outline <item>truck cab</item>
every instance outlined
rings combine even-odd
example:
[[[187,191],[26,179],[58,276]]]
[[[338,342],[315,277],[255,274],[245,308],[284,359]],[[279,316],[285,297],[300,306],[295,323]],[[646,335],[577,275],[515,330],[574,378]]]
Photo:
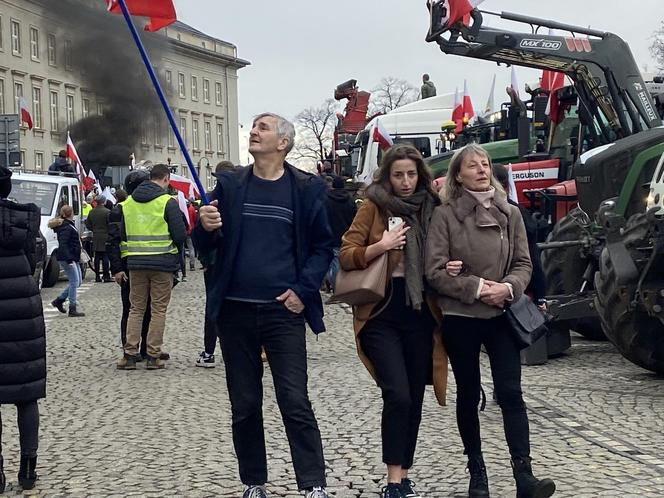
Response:
[[[82,199],[80,193],[80,184],[77,178],[73,176],[50,175],[43,173],[14,170],[12,177],[12,187],[11,198],[20,203],[34,203],[40,208],[41,212],[40,230],[45,240],[46,250],[46,260],[43,272],[42,286],[51,288],[57,281],[60,274],[60,267],[57,260],[58,241],[55,232],[48,227],[48,221],[57,216],[61,207],[67,203],[73,207],[76,227],[80,233],[81,225]]]

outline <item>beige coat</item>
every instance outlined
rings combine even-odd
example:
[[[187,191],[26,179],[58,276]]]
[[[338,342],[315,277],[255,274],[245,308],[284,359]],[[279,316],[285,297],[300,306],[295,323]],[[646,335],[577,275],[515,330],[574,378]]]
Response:
[[[359,209],[349,230],[344,234],[340,251],[340,265],[343,270],[365,269],[368,265],[365,256],[367,247],[381,240],[384,232],[387,228],[387,219],[373,202],[366,200]],[[432,360],[433,368],[433,383],[437,401],[442,405],[446,405],[446,393],[448,370],[447,356],[442,343],[440,328],[438,326],[434,332],[434,348]],[[374,379],[375,375],[373,366],[362,350],[359,338],[359,334],[373,311],[375,304],[369,304],[354,307],[353,312],[356,344],[359,357]],[[402,258],[403,253],[398,250],[393,250],[388,253],[387,275],[390,276]],[[426,299],[437,322],[440,323],[440,315],[433,303],[432,299]]]
[[[522,295],[529,282],[532,270],[524,223],[518,207],[509,204],[503,194],[497,192],[490,208],[482,207],[470,193],[463,191],[462,195],[451,203],[446,203],[436,208],[431,220],[428,234],[425,261],[426,276],[429,283],[439,294],[437,302],[443,313],[481,318],[490,318],[500,315],[501,309],[482,303],[477,297],[480,278],[512,284],[515,300]],[[462,260],[466,269],[460,276],[450,277],[445,269],[446,263],[452,260]]]

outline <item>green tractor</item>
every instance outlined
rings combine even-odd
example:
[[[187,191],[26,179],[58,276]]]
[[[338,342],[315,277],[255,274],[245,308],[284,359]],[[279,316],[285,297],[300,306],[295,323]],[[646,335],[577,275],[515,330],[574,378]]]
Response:
[[[429,1],[430,23],[427,41],[437,43],[444,53],[564,73],[574,82],[579,124],[569,132],[573,162],[560,161],[558,184],[553,188],[536,189],[529,193],[534,209],[546,207],[552,226],[546,242],[542,244],[544,268],[549,281],[551,309],[559,323],[592,338],[601,338],[604,333],[625,358],[648,370],[664,374],[664,130],[659,112],[642,78],[628,45],[614,34],[511,13],[498,14],[503,19],[522,23],[532,28],[530,33],[517,33],[484,26],[483,15],[492,14],[475,9],[471,14],[471,22],[458,21],[449,26],[445,0]],[[537,32],[544,27],[564,31],[568,36],[546,35]]]

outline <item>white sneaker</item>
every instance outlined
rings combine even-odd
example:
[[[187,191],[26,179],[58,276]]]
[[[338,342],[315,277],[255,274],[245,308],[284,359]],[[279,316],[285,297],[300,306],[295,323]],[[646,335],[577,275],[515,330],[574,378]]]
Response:
[[[200,353],[200,354],[196,362],[196,367],[211,368],[215,368],[215,359],[214,355],[209,355],[204,351]]]
[[[244,491],[242,498],[267,498],[266,490],[264,485],[260,486],[255,485],[253,486],[247,486]]]
[[[329,496],[326,491],[324,487],[316,486],[318,487],[314,487],[309,491],[305,493],[305,498],[329,498]]]

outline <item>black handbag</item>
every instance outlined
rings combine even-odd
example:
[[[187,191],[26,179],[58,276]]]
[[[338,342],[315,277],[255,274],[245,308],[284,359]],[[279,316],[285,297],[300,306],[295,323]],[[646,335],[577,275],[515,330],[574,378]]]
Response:
[[[515,340],[520,349],[529,347],[546,334],[547,330],[546,323],[546,317],[532,301],[528,295],[523,294],[519,299],[511,303],[505,309],[504,313],[512,329]]]

